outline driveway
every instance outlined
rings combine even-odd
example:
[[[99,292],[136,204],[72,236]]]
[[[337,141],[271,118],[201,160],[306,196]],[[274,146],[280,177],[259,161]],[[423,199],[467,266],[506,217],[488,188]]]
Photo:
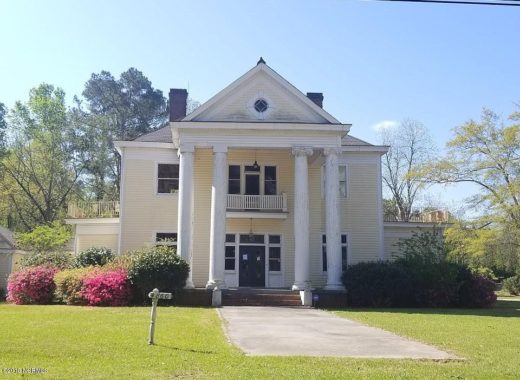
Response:
[[[315,356],[377,358],[447,359],[458,359],[454,355],[441,351],[431,346],[404,338],[383,330],[366,326],[348,319],[342,318],[321,310],[302,308],[278,307],[235,307],[229,306],[218,309],[229,340],[248,355],[301,356]]]

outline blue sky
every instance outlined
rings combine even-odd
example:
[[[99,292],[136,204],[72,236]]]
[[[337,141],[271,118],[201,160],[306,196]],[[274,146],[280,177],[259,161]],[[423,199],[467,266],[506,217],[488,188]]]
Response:
[[[506,116],[515,109],[514,102],[520,103],[520,8],[357,1],[92,1],[0,1],[0,101],[10,106],[17,100],[26,100],[29,89],[44,81],[64,88],[70,101],[74,94],[80,94],[91,73],[106,69],[116,76],[130,67],[139,68],[165,95],[170,87],[189,88],[191,97],[203,102],[256,64],[259,56],[263,56],[268,64],[302,91],[324,92],[324,107],[343,123],[353,123],[351,134],[375,143],[377,139],[373,126],[384,121],[400,121],[407,117],[420,120],[428,127],[440,149],[450,136],[450,129],[471,118],[478,118],[482,107],[487,106]],[[458,188],[442,193],[446,200],[457,201],[467,194],[467,190]]]

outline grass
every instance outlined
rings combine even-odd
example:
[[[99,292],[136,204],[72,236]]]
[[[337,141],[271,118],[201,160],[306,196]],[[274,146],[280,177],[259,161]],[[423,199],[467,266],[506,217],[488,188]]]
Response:
[[[518,378],[520,374],[520,301],[500,301],[497,308],[486,310],[359,310],[334,311],[340,316],[350,318],[428,343],[434,344],[465,358],[465,361],[445,362],[402,360],[376,360],[329,358],[279,357],[247,357],[226,342],[217,313],[212,309],[167,307],[159,308],[158,323],[156,333],[157,346],[147,346],[146,341],[150,308],[101,308],[58,306],[20,306],[0,304],[0,368],[44,368],[48,371],[42,375],[32,375],[41,378],[122,378],[131,379],[202,378],[228,379],[289,378],[335,379],[396,378]],[[3,373],[6,378],[16,377]]]

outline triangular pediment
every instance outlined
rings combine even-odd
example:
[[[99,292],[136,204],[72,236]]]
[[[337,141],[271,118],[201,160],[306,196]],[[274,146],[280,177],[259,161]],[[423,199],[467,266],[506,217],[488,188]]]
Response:
[[[325,124],[340,123],[334,118],[264,63],[260,63],[252,69],[184,118],[183,121],[191,121],[264,122],[313,123]],[[266,109],[257,106],[260,99],[265,102],[259,105],[266,105]]]

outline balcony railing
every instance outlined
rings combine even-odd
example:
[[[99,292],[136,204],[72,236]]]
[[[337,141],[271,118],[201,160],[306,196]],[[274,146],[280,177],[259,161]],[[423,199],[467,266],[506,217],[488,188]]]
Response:
[[[283,212],[287,212],[287,193],[283,193],[279,195],[252,195],[230,194],[227,195],[227,209],[235,211],[260,211]]]
[[[400,215],[397,213],[394,214],[390,213],[385,213],[384,218],[384,222],[390,222],[413,223],[447,223],[452,221],[453,217],[447,210],[439,209],[435,210],[429,209],[414,209],[407,217],[404,213]]]
[[[85,202],[69,203],[67,212],[69,218],[75,219],[94,218],[115,218],[119,217],[119,209],[120,211],[119,201],[99,201],[95,202]]]

